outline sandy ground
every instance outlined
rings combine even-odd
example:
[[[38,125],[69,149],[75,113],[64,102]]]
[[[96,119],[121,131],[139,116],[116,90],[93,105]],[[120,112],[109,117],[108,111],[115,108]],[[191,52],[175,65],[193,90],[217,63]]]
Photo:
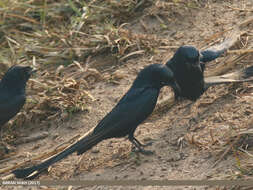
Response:
[[[131,152],[131,143],[124,139],[113,139],[102,142],[81,156],[72,155],[51,167],[49,173],[44,173],[38,179],[78,179],[82,180],[117,179],[138,179],[142,180],[149,179],[159,180],[168,179],[237,179],[240,173],[236,166],[236,160],[234,154],[227,154],[213,169],[212,166],[220,156],[215,149],[224,136],[229,133],[230,129],[244,127],[252,117],[253,113],[252,108],[253,103],[251,94],[253,91],[251,83],[223,85],[210,88],[200,99],[195,102],[184,100],[175,104],[171,109],[166,109],[154,115],[137,128],[135,135],[141,142],[153,142],[147,149],[154,151],[155,155],[147,156],[141,155]],[[162,49],[153,56],[131,59],[119,65],[112,64],[109,55],[97,57],[96,62],[104,61],[104,66],[95,67],[105,76],[115,71],[126,77],[118,79],[118,84],[110,83],[102,81],[96,84],[90,92],[95,101],[89,103],[89,111],[75,114],[67,120],[50,123],[45,127],[45,123],[22,132],[28,136],[45,131],[49,133],[48,137],[42,140],[17,146],[18,159],[11,159],[7,162],[1,164],[2,168],[31,158],[43,152],[47,151],[78,134],[83,134],[93,127],[109,112],[130,86],[140,69],[151,63],[161,63],[165,57],[170,57],[176,49]],[[253,16],[253,11],[242,11],[238,9],[253,9],[253,0],[239,1],[231,0],[229,1],[204,1],[206,8],[180,10],[168,16],[168,29],[164,30],[160,29],[158,20],[151,17],[142,18],[149,31],[145,31],[138,20],[134,20],[128,27],[137,33],[154,33],[169,41],[172,47],[187,44],[202,48],[209,37],[236,25]],[[88,189],[183,189],[229,189],[231,188],[204,187],[110,187],[96,186]],[[248,33],[248,42],[247,47],[253,46],[252,31],[253,25],[251,24],[242,29]],[[232,70],[245,67],[247,65],[252,65],[252,56],[236,64]],[[180,147],[178,143],[180,139],[193,136],[196,141],[202,142],[199,146],[184,140]],[[207,71],[226,60],[225,56],[207,65]],[[84,189],[80,187],[55,187],[55,189]],[[162,95],[173,93],[169,89],[164,89]],[[23,189],[24,187],[7,187],[5,189]],[[250,178],[250,176],[240,176],[244,178]]]

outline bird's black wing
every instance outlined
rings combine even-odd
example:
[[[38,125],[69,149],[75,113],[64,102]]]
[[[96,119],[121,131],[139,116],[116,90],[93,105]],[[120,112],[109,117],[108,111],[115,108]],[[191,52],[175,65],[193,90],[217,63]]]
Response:
[[[232,38],[228,38],[221,43],[221,44],[213,46],[207,49],[200,51],[201,56],[200,59],[201,62],[209,62],[214,60],[219,57],[231,47],[235,43],[236,37],[230,37]]]
[[[7,122],[18,113],[23,106],[25,102],[26,99],[25,94],[13,96],[8,94],[8,93],[0,91],[0,126]]]
[[[94,128],[84,135],[75,143],[67,148],[63,151],[41,163],[35,166],[23,169],[17,169],[12,172],[17,178],[21,178],[32,179],[38,175],[42,171],[46,169],[51,165],[64,158],[76,151],[81,154],[104,139],[114,137],[121,137],[126,135],[134,129],[152,112],[155,106],[159,91],[152,88],[139,88],[137,89],[130,89],[127,94],[123,97],[117,105],[111,112],[107,114],[103,120]]]
[[[133,88],[128,91],[121,99],[118,104],[114,107],[112,111],[105,116],[94,129],[94,134],[103,133],[103,137],[106,138],[119,137],[123,137],[127,135],[131,132],[135,130],[137,126],[151,114],[155,106],[159,92],[157,89],[146,87],[148,88]],[[79,155],[83,152],[82,147],[78,152]],[[106,133],[102,132],[106,130]]]

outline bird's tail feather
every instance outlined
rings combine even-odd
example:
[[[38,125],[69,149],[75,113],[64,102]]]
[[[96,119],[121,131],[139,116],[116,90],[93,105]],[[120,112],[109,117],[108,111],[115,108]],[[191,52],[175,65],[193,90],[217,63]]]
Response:
[[[253,66],[251,66],[241,70],[240,71],[236,71],[232,73],[226,74],[219,76],[206,77],[204,80],[205,80],[205,84],[206,88],[207,88],[214,85],[229,83],[235,83],[242,82],[253,81]]]
[[[27,168],[23,169],[19,169],[12,171],[16,178],[30,179],[34,179],[40,173],[46,169],[51,165],[73,153],[77,151],[78,153],[78,155],[83,153],[91,148],[95,145],[99,143],[99,142],[104,139],[100,138],[103,135],[101,134],[93,134],[93,129],[87,133],[80,138],[76,143],[71,145],[67,148],[61,152],[54,156],[48,159],[40,164]]]
[[[208,62],[213,60],[219,57],[220,56],[234,45],[237,41],[240,35],[240,32],[236,29],[235,28],[223,42],[217,45],[215,45],[203,50],[201,50],[201,54],[203,55],[200,59],[201,62]]]

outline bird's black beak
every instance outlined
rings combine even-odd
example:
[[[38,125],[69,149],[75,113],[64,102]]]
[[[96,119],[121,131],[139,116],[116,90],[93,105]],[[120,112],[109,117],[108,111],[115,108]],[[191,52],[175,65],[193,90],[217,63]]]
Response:
[[[27,66],[29,67],[24,68],[26,69],[28,74],[31,75],[37,72],[37,69],[35,69],[31,67]]]
[[[33,74],[37,72],[38,70],[33,68],[30,73],[31,74]]]

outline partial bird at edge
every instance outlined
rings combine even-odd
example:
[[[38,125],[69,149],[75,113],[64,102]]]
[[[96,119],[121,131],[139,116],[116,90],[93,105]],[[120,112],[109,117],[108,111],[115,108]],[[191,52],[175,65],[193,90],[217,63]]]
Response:
[[[205,88],[207,88],[211,86],[222,84],[231,83],[235,83],[246,82],[253,81],[253,66],[249,66],[249,67],[230,73],[218,76],[204,77],[205,84]]]

